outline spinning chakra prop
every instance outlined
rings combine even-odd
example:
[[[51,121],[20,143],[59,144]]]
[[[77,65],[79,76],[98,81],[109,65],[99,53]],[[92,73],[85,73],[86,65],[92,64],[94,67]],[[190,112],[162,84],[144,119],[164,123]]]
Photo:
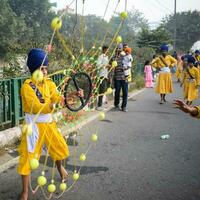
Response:
[[[63,25],[62,16],[56,17],[52,20],[51,25],[53,32],[50,43],[47,45],[46,52],[46,56],[51,53],[53,45],[53,39],[56,35],[63,49],[71,58],[72,63],[71,67],[58,71],[48,76],[50,77],[56,74],[62,74],[62,78],[57,86],[57,90],[65,97],[64,104],[70,111],[72,111],[70,116],[65,112],[61,104],[54,106],[52,112],[53,118],[60,126],[64,126],[71,122],[70,127],[74,128],[80,124],[80,121],[73,122],[79,114],[80,110],[87,106],[89,111],[89,107],[95,104],[97,97],[104,94],[99,94],[99,86],[102,81],[97,74],[97,61],[96,59],[101,52],[103,44],[104,44],[109,31],[107,31],[99,47],[96,47],[96,40],[89,51],[87,53],[84,47],[84,23],[82,19],[81,29],[82,43],[80,48],[79,55],[75,55],[71,49],[66,45],[66,41],[59,31]],[[56,198],[57,199],[61,198],[63,194],[71,189],[80,178],[81,167],[77,170],[76,166],[77,158],[76,141],[80,136],[80,145],[81,147],[83,134],[78,131],[78,134],[73,134],[74,148],[73,158],[74,170],[72,177],[73,183],[69,186],[65,180],[62,180],[58,185],[55,181],[55,162],[53,162],[51,177],[51,179],[45,175],[46,171],[48,156],[48,150],[51,146],[51,142],[47,147],[47,151],[41,174],[36,179],[37,186],[33,189],[31,179],[30,181],[30,187],[34,195],[40,187],[45,199]],[[114,54],[118,44],[122,42],[122,38],[119,33],[124,21],[128,16],[126,9],[126,0],[125,1],[125,10],[119,14],[121,21],[108,47],[109,59],[111,59]],[[98,139],[97,133],[93,133],[90,138],[91,142],[87,150],[79,155],[79,162],[82,163],[86,161],[88,152]],[[39,162],[37,154],[29,161],[32,173],[39,169]],[[41,82],[44,78],[41,70],[37,70],[32,74],[32,78],[36,83]],[[22,129],[22,133],[32,136],[32,124],[23,124]],[[117,61],[113,61],[109,70],[110,73],[117,65]],[[105,112],[99,112],[99,120],[105,120]],[[111,94],[112,92],[112,88],[108,88],[105,94]],[[103,18],[105,17],[110,0],[108,1]],[[82,18],[84,15],[84,0],[83,0],[82,9]],[[120,0],[118,0],[114,13],[115,13],[120,2]],[[36,114],[34,121],[35,122],[41,111]],[[78,94],[83,89],[83,96]],[[58,127],[58,130],[61,134],[61,131]],[[75,1],[73,1],[67,8]],[[34,104],[33,100],[32,104]]]

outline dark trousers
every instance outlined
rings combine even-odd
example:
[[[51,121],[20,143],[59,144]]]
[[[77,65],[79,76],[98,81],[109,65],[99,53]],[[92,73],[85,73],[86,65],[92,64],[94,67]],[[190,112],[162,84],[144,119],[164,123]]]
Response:
[[[121,108],[125,108],[127,106],[128,92],[128,81],[126,80],[116,80],[114,81],[115,91],[114,106],[117,107],[119,106],[120,100],[120,92],[122,88],[122,95],[123,95]]]
[[[105,77],[99,87],[99,94],[102,94],[106,92],[108,85],[108,81]],[[102,95],[98,97],[98,107],[101,107],[103,103],[103,95]]]

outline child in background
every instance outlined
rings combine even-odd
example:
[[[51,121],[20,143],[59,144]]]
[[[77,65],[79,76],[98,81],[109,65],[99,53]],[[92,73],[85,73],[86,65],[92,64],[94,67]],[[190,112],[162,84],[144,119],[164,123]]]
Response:
[[[145,64],[144,70],[145,76],[145,87],[148,88],[152,88],[153,86],[153,81],[152,68],[150,64],[150,61],[146,61]]]
[[[129,75],[130,77],[131,71],[131,70],[133,58],[131,54],[132,49],[130,47],[126,47],[124,50],[125,52],[125,56],[123,58],[123,65],[125,78],[128,79]]]

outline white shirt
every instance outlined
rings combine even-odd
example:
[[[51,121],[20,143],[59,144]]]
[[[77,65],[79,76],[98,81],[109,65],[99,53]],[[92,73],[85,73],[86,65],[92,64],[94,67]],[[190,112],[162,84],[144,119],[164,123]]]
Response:
[[[109,60],[107,55],[103,54],[102,54],[98,57],[97,64],[97,68],[100,69],[99,75],[100,77],[104,77],[107,78],[108,76],[108,72],[107,65],[109,64]]]
[[[131,68],[132,66],[132,64],[133,58],[131,54],[126,54],[123,58],[123,67],[128,68],[126,67]]]

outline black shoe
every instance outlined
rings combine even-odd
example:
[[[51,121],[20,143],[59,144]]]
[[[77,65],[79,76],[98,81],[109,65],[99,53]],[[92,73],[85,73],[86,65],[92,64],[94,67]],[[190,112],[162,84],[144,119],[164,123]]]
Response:
[[[159,104],[163,104],[164,103],[162,99]]]
[[[114,109],[115,111],[119,111],[120,110],[119,106],[115,106]]]
[[[124,112],[128,112],[128,109],[126,107],[122,107],[122,111]]]

